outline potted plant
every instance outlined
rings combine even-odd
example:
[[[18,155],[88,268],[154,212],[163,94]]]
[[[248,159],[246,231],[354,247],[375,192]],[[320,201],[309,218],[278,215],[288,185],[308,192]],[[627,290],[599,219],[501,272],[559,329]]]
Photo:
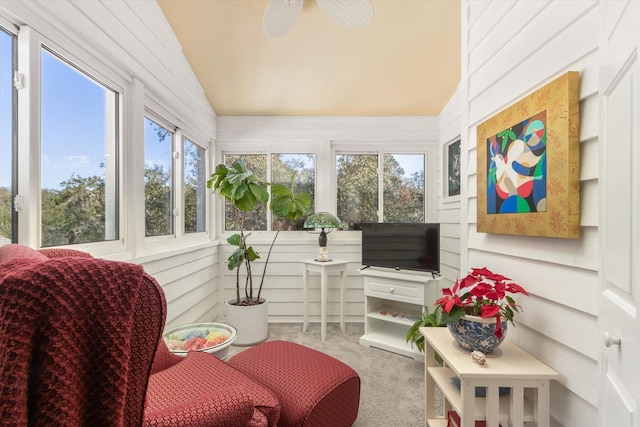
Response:
[[[521,309],[510,294],[521,293],[528,296],[526,290],[507,277],[494,273],[486,268],[473,268],[470,274],[460,280],[456,280],[453,288],[446,288],[442,290],[444,296],[436,301],[432,314],[425,310],[421,319],[415,322],[408,332],[406,339],[417,347],[420,351],[424,351],[424,338],[419,331],[419,327],[432,326],[447,326],[458,343],[464,348],[470,351],[476,350],[486,353],[493,351],[502,341],[506,335],[507,321],[513,323],[513,315]]]
[[[253,273],[251,263],[261,256],[246,242],[251,233],[245,233],[245,221],[247,213],[253,211],[259,203],[267,203],[269,197],[268,186],[271,185],[272,197],[269,207],[276,217],[297,220],[303,217],[308,211],[311,205],[311,196],[307,193],[296,194],[294,190],[295,172],[291,178],[291,186],[287,187],[281,184],[272,184],[259,178],[248,169],[245,160],[240,157],[234,161],[230,167],[223,164],[217,165],[215,171],[207,182],[207,186],[216,194],[223,197],[241,211],[239,232],[230,236],[226,241],[236,249],[228,258],[228,270],[236,270],[236,298],[227,302],[227,322],[235,326],[238,331],[237,345],[251,345],[266,339],[268,334],[267,323],[267,302],[261,295],[270,255],[280,230],[278,229],[272,241],[266,258],[257,292],[254,291]],[[243,295],[241,295],[241,266],[245,267],[246,275],[243,288]],[[247,320],[249,310],[264,320]],[[248,307],[239,314],[232,307]]]
[[[507,321],[513,324],[513,315],[521,309],[510,294],[521,293],[528,296],[526,290],[505,276],[494,273],[485,267],[483,268],[472,268],[472,272],[462,279],[455,282],[453,289],[447,288],[442,290],[444,296],[435,302],[436,308],[440,308],[442,316],[440,320],[447,326],[458,343],[464,348],[471,351],[476,350],[486,353],[493,351],[502,341],[506,335]]]
[[[436,306],[433,311],[434,312],[429,313],[428,307],[425,307],[421,318],[418,320],[411,326],[406,335],[406,341],[411,343],[411,346],[415,345],[420,352],[424,352],[425,341],[425,337],[421,334],[419,329],[422,327],[442,327],[446,326],[442,319],[442,306]],[[436,352],[435,357],[436,362],[442,365],[442,359]]]

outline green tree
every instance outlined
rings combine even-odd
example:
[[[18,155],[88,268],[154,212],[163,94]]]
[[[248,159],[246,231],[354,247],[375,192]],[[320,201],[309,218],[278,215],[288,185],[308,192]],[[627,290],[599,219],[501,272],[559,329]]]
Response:
[[[161,165],[154,164],[145,168],[145,236],[153,236],[168,235],[173,232],[173,221],[171,191],[171,173]]]
[[[105,241],[105,217],[106,207],[104,178],[100,176],[83,177],[73,176],[70,179],[61,183],[61,189],[42,189],[42,247]],[[160,166],[145,167],[145,192],[146,236],[166,235],[171,232],[173,219],[169,183],[169,173]],[[10,205],[3,202],[0,206],[0,228],[6,216],[10,220]],[[0,188],[0,198],[10,200],[10,196],[5,196]],[[10,227],[8,236],[10,239]]]
[[[349,229],[359,229],[362,222],[376,222],[380,220],[377,215],[379,203],[378,198],[378,156],[374,154],[365,155],[339,155],[337,161],[337,178],[338,188],[337,213],[339,218],[348,225]],[[385,154],[383,158],[383,187],[384,209],[382,221],[387,222],[424,222],[424,171],[414,173],[411,177],[407,178],[404,170],[392,154]]]
[[[5,187],[0,187],[0,237],[2,237],[10,240],[12,237],[12,203],[11,199],[12,197],[10,189]]]
[[[404,170],[392,155],[385,155],[383,165],[383,175],[384,189],[383,193],[384,201],[384,210],[383,217],[385,222],[424,222],[424,171],[417,172],[407,179]]]
[[[206,212],[204,207],[206,204],[206,183],[204,149],[189,141],[185,141],[184,148],[185,167],[184,194],[184,229],[185,233],[203,232],[206,228]]]
[[[61,183],[61,190],[42,189],[42,247],[103,241],[105,240],[105,193],[104,178],[97,176],[84,178],[73,175],[70,179]]]
[[[337,181],[338,185],[337,196],[337,216],[351,229],[359,229],[359,224],[363,222],[377,222],[378,192],[378,155],[339,155],[337,165]]]
[[[282,185],[288,188],[292,185],[290,177],[294,177],[294,187],[290,190],[298,193],[306,193],[310,195],[312,203],[309,209],[310,213],[314,211],[314,205],[313,205],[315,185],[315,156],[312,154],[302,154],[294,156],[281,154],[272,154],[272,162],[271,181],[273,185],[277,184]],[[272,230],[302,230],[306,216],[294,219],[284,216],[273,215],[272,224]]]

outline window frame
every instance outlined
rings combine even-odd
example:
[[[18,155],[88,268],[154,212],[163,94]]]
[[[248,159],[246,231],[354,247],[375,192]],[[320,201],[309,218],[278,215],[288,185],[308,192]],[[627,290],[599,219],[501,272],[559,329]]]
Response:
[[[189,139],[205,150],[206,177],[210,172],[212,142],[215,135],[215,125],[208,121],[216,116],[207,112],[192,117],[193,110],[178,96],[172,93],[161,93],[166,87],[146,74],[147,68],[138,61],[127,58],[114,58],[112,51],[97,48],[84,40],[72,43],[68,36],[74,32],[57,28],[52,22],[40,22],[29,14],[28,23],[9,13],[0,17],[0,25],[16,36],[17,71],[23,76],[24,88],[17,90],[16,151],[11,157],[16,163],[14,192],[22,198],[22,208],[16,214],[19,225],[11,231],[17,234],[17,242],[35,248],[40,248],[42,226],[40,220],[42,209],[41,192],[40,113],[40,64],[43,47],[100,83],[117,92],[118,109],[117,152],[119,163],[115,171],[118,181],[117,203],[118,227],[118,240],[56,246],[90,252],[93,256],[115,259],[139,259],[165,252],[213,244],[212,236],[211,194],[206,196],[206,231],[181,235],[182,230],[178,228],[175,235],[163,242],[146,242],[144,235],[144,207],[140,207],[140,201],[144,194],[144,183],[139,171],[143,169],[144,155],[140,142],[143,137],[142,121],[147,103],[165,117],[171,118],[183,115],[184,120],[172,120]],[[38,30],[28,24],[32,22],[41,24]],[[167,110],[173,114],[164,114]]]
[[[267,155],[267,181],[272,173],[272,154],[298,154],[313,155],[315,159],[314,199],[313,204],[319,212],[318,204],[319,196],[318,183],[322,170],[319,166],[319,159],[322,151],[317,147],[311,147],[308,141],[278,141],[274,140],[262,141],[223,141],[216,141],[216,149],[215,158],[211,165],[212,170],[219,164],[223,162],[225,155]],[[225,221],[224,200],[219,196],[213,194],[215,206],[214,210],[215,234],[221,241],[238,232],[233,230],[225,231]],[[277,231],[272,229],[272,212],[267,208],[267,230],[251,230],[253,241],[272,237]],[[280,232],[280,236],[303,236],[308,240],[308,233],[300,233],[304,230],[287,230]],[[273,151],[263,147],[272,147],[277,145],[278,149]],[[268,189],[270,197],[268,203],[271,201],[271,185]]]
[[[17,155],[18,169],[17,177],[18,181],[17,192],[23,199],[23,207],[18,214],[18,242],[33,247],[41,247],[42,236],[41,217],[42,208],[41,187],[41,51],[46,50],[111,90],[117,94],[116,114],[112,117],[117,123],[114,151],[118,160],[122,158],[124,89],[126,83],[106,69],[98,71],[99,63],[84,54],[78,54],[62,47],[28,26],[20,26],[18,33],[18,70],[25,80],[25,86],[18,91],[18,141],[31,141],[18,145]],[[124,234],[126,227],[126,219],[124,205],[124,194],[122,190],[123,168],[117,159],[114,175],[116,189],[117,217],[117,240],[94,242],[60,246],[88,252],[98,256],[126,251]]]
[[[176,184],[177,180],[175,176],[179,175],[177,168],[179,163],[177,158],[178,154],[176,141],[179,137],[177,126],[168,121],[161,115],[156,113],[151,109],[146,108],[142,119],[143,123],[147,119],[164,128],[172,133],[171,148],[171,153],[170,157],[171,165],[170,177],[171,181],[170,197],[171,221],[171,233],[155,236],[146,236],[146,214],[145,217],[145,240],[152,242],[158,240],[174,239],[178,237],[177,226],[177,209],[176,202],[178,198]],[[143,183],[144,181],[144,171],[146,168],[146,153],[143,148],[144,155],[143,170]],[[143,141],[143,147],[145,145]]]
[[[151,98],[147,96],[142,121],[146,118],[151,120],[173,132],[172,155],[172,180],[173,230],[172,234],[157,236],[146,236],[143,229],[142,235],[147,249],[151,251],[161,250],[170,246],[174,247],[177,242],[188,243],[210,239],[211,219],[209,213],[211,209],[211,197],[207,189],[205,193],[205,230],[201,232],[185,233],[184,228],[184,140],[186,139],[204,149],[205,167],[205,177],[209,177],[211,169],[210,165],[211,161],[208,144],[200,142],[205,138],[194,133],[186,131],[180,127],[180,121]],[[146,225],[146,216],[142,223]],[[145,156],[143,152],[143,168]],[[144,175],[142,179],[144,187]],[[144,188],[142,194],[144,195]]]
[[[210,165],[211,161],[207,145],[200,143],[197,138],[193,138],[185,131],[179,129],[179,133],[181,138],[180,151],[180,179],[182,196],[180,197],[181,203],[180,209],[182,220],[180,223],[179,237],[198,239],[209,236],[210,224],[210,220],[209,216],[210,210],[210,192],[205,183],[204,200],[204,211],[205,227],[204,231],[185,233],[185,225],[184,216],[186,201],[184,195],[185,172],[184,165],[185,156],[184,153],[184,143],[186,140],[204,150],[204,171],[205,179],[208,180],[211,168]]]
[[[85,244],[96,244],[108,241],[116,241],[121,239],[121,229],[119,225],[120,218],[119,209],[121,201],[119,196],[121,188],[119,175],[120,163],[119,147],[121,139],[119,134],[123,124],[120,119],[121,101],[122,93],[114,89],[106,82],[96,77],[92,73],[72,62],[46,45],[40,44],[40,59],[44,52],[80,75],[105,89],[105,92],[112,92],[112,96],[105,96],[106,103],[104,120],[105,128],[105,153],[112,161],[105,161],[105,235],[113,235],[97,242],[89,242]],[[40,121],[40,154],[42,154],[42,119]],[[40,247],[42,247],[42,221],[40,221]],[[40,64],[40,86],[42,89],[42,64]],[[42,90],[40,96],[40,112],[42,112]],[[40,168],[40,182],[42,182],[42,164]],[[69,244],[64,246],[75,247],[79,244]],[[42,220],[42,202],[40,208],[40,217]],[[42,185],[40,185],[40,197],[42,197]],[[114,224],[110,228],[109,224]]]
[[[215,144],[215,162],[211,162],[211,168],[222,162],[225,154],[264,154],[269,156],[274,153],[294,153],[315,154],[315,211],[325,211],[336,212],[337,208],[337,154],[413,154],[424,155],[424,211],[425,223],[433,220],[436,208],[435,202],[430,203],[429,197],[434,194],[435,188],[433,173],[434,167],[433,145],[426,140],[422,141],[387,140],[383,141],[323,140],[295,140],[285,141],[268,139],[262,140],[237,140],[218,140]],[[224,206],[220,197],[214,196],[215,237],[223,241],[234,232],[224,230]],[[361,232],[357,230],[341,230],[340,233],[332,234],[331,239],[336,242],[358,240]],[[295,241],[315,241],[318,237],[311,234],[286,231],[288,237]],[[274,231],[251,231],[254,241],[273,236]],[[378,191],[380,201],[384,190],[380,184]],[[277,150],[264,149],[275,145],[279,146]],[[387,147],[394,147],[391,151]],[[379,181],[383,176],[379,175]]]
[[[432,168],[432,149],[427,142],[411,141],[396,141],[388,140],[386,141],[367,141],[366,143],[350,141],[334,142],[331,146],[331,168],[332,172],[331,181],[331,193],[332,197],[331,206],[331,212],[337,212],[337,156],[342,155],[373,154],[378,155],[378,207],[377,216],[383,220],[384,199],[383,195],[384,191],[383,184],[383,163],[382,159],[385,154],[407,154],[424,155],[424,214],[425,222],[429,222],[433,215],[432,213],[435,208],[432,203],[429,203],[429,199],[433,185]],[[353,234],[361,232],[358,230],[342,230],[343,233]],[[392,150],[387,147],[394,147]]]
[[[15,84],[14,77],[18,71],[18,27],[0,16],[0,30],[11,37],[11,74],[12,78],[11,91],[11,145],[10,152],[11,150],[10,203],[11,221],[10,219],[11,235],[8,237],[12,243],[18,242],[18,213],[16,210],[15,202],[18,191],[18,158],[17,154],[18,148],[18,91]]]

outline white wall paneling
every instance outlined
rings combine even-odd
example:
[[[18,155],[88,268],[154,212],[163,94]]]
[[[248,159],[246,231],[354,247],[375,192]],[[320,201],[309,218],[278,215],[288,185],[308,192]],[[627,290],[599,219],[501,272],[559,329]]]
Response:
[[[221,290],[220,290],[216,279],[219,275],[218,246],[214,244],[205,244],[188,249],[176,250],[166,253],[138,258],[130,261],[143,265],[145,271],[157,280],[163,289],[167,302],[167,327],[173,327],[181,324],[214,320],[220,317],[223,311],[219,303]]]
[[[598,30],[599,16],[598,1],[543,1],[535,2],[497,1],[463,2],[463,24],[463,63],[463,117],[467,117],[463,131],[463,141],[467,141],[465,157],[463,205],[462,259],[467,261],[465,268],[486,266],[513,279],[527,289],[531,295],[517,298],[524,311],[515,316],[516,327],[510,328],[508,337],[563,375],[552,389],[552,425],[577,426],[595,426],[597,418],[597,351],[595,332],[597,324],[599,235],[598,231],[599,175],[598,169],[599,155]],[[580,71],[581,237],[576,240],[524,237],[482,233],[476,231],[477,196],[476,169],[476,126],[569,70]],[[509,25],[519,21],[524,25]]]
[[[269,322],[302,322],[304,313],[303,281],[303,265],[299,260],[312,259],[317,255],[317,235],[308,235],[313,237],[309,242],[297,242],[289,240],[277,241],[271,255],[261,296],[269,300]],[[360,241],[344,242],[339,243],[332,240],[336,233],[329,234],[329,249],[332,258],[348,260],[345,297],[345,317],[347,322],[362,322],[364,318],[364,300],[362,279],[356,269],[361,268]],[[232,252],[232,247],[222,244],[220,255],[220,274],[223,280],[224,292],[224,300],[235,298],[236,272],[227,269],[226,260]],[[259,286],[264,266],[264,259],[268,251],[269,242],[264,239],[253,239],[249,242],[262,257],[252,263],[254,294]],[[328,297],[327,316],[329,322],[337,322],[339,318],[339,285],[338,276],[330,276],[328,280]],[[309,283],[310,319],[311,323],[320,321],[320,276],[311,274]],[[242,297],[246,275],[243,270],[240,279]]]
[[[461,245],[460,201],[462,196],[446,197],[447,186],[446,182],[447,176],[447,168],[445,152],[448,144],[461,138],[461,114],[463,110],[460,87],[458,88],[438,117],[439,121],[439,129],[438,148],[436,152],[436,164],[435,171],[437,191],[437,220],[441,225],[440,245],[441,249],[440,257],[441,279],[439,287],[451,287],[458,278],[462,277],[460,253]],[[461,141],[461,155],[466,154]],[[461,179],[467,178],[461,171]]]

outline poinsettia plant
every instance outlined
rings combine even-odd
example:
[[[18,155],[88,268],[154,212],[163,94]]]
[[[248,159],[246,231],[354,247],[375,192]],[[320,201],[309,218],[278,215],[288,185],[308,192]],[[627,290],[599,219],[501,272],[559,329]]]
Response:
[[[505,276],[494,273],[485,267],[481,268],[473,268],[470,274],[460,280],[456,280],[453,288],[443,288],[443,297],[436,301],[435,306],[441,308],[442,316],[441,321],[446,324],[456,322],[467,314],[484,318],[496,318],[495,336],[502,339],[502,330],[501,323],[503,318],[513,323],[514,313],[522,310],[521,306],[517,304],[510,294],[521,293],[528,296],[526,290]]]

